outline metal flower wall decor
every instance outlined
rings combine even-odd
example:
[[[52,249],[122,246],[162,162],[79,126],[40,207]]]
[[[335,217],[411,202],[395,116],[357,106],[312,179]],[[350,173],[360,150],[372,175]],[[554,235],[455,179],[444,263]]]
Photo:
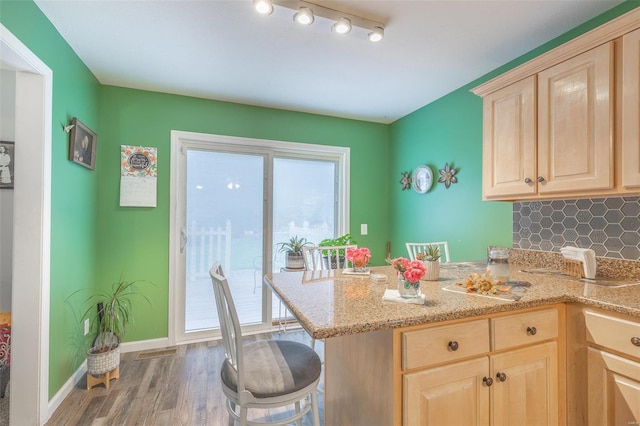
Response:
[[[402,186],[402,190],[410,190],[412,181],[410,176],[411,172],[401,172],[401,178],[399,182]]]
[[[446,163],[444,169],[439,169],[440,176],[437,182],[443,183],[447,189],[449,188],[452,183],[457,183],[458,181],[455,175],[457,171],[456,169],[450,167],[448,163]]]

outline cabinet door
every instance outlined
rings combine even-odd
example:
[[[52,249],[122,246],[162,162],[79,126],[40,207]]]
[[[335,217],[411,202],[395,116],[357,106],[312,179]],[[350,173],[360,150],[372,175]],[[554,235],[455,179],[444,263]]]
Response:
[[[535,143],[536,139],[535,114],[536,110],[535,89],[535,77],[532,76],[486,96],[483,100],[483,195],[484,199],[507,199],[512,196],[533,195],[536,191],[535,179],[536,175],[536,153]]]
[[[640,364],[600,350],[588,348],[588,386],[589,390],[588,401],[588,419],[589,425],[599,426],[616,425],[637,425],[640,421]]]
[[[403,385],[403,425],[447,425],[456,426],[463,425],[468,426],[489,424],[489,387],[484,385],[483,378],[488,374],[489,359],[485,356],[480,358],[425,370],[405,375]]]
[[[491,357],[491,371],[493,375],[494,383],[492,387],[492,411],[493,425],[555,425],[559,423],[558,412],[558,380],[557,345],[555,341],[497,355]]]
[[[612,126],[613,103],[611,99],[613,75],[612,71],[613,59],[611,43],[607,43],[538,73],[538,177],[545,180],[538,184],[538,194],[603,189],[613,188],[613,149]]]
[[[626,187],[640,187],[640,30],[636,30],[623,37],[622,82],[623,86],[622,91],[622,185]]]

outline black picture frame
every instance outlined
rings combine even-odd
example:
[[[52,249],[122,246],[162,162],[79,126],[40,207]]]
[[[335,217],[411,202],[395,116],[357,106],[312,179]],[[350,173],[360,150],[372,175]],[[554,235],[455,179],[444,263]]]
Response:
[[[97,134],[78,119],[74,117],[71,122],[72,127],[70,132],[69,141],[69,160],[84,167],[95,170],[97,141]]]
[[[15,176],[14,172],[15,164],[15,146],[14,142],[4,141],[0,141],[0,189],[13,189],[14,187]]]

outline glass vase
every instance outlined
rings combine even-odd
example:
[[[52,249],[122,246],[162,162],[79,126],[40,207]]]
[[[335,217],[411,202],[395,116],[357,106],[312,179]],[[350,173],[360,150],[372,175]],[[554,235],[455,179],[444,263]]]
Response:
[[[352,268],[353,272],[358,273],[365,273],[367,270],[367,264],[363,263],[355,262],[357,263],[352,263]]]
[[[420,282],[412,283],[406,280],[402,274],[398,274],[398,291],[401,297],[406,298],[416,298],[421,297]]]

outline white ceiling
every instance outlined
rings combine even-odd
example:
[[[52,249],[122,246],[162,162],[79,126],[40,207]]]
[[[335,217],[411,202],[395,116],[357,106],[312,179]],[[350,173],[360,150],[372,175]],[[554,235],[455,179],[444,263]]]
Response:
[[[330,22],[318,17],[311,27],[302,27],[292,22],[292,11],[278,6],[272,16],[260,16],[252,9],[252,0],[137,0],[34,0],[38,6],[102,84],[169,93],[384,123],[390,123],[408,114],[609,9],[622,2],[618,0],[590,0],[410,1],[315,1],[324,6],[385,23],[385,39],[376,44],[366,41],[365,31],[356,28],[344,37],[330,31]]]

